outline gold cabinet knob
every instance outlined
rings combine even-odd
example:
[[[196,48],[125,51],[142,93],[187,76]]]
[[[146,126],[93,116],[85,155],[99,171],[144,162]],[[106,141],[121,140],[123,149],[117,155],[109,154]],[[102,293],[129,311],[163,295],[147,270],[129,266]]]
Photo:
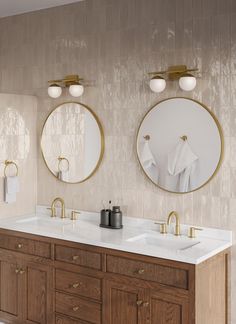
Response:
[[[15,272],[17,275],[20,271],[20,269],[18,268],[17,269],[16,267]]]
[[[20,250],[23,246],[23,244],[19,243],[17,245],[18,250],[19,248]]]
[[[25,273],[25,270],[21,269],[20,268],[19,274],[21,275]]]
[[[75,283],[71,285],[73,286],[72,287],[76,289],[77,288],[82,284],[80,283]]]
[[[79,259],[79,256],[76,255],[72,257],[73,261],[75,261]]]
[[[80,307],[76,306],[74,307],[73,308],[74,313],[75,312],[79,310],[79,308]]]
[[[141,275],[142,274],[144,274],[145,270],[143,269],[139,269],[138,268],[137,273]]]
[[[141,300],[139,300],[136,302],[137,306],[141,306],[143,303],[143,301]]]

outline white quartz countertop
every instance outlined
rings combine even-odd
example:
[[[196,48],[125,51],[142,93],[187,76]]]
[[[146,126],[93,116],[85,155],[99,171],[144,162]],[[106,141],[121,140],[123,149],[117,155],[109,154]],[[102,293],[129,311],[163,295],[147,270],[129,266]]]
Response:
[[[0,228],[53,238],[118,250],[171,260],[194,264],[198,264],[226,249],[232,245],[232,232],[224,230],[205,228],[197,233],[197,238],[191,239],[187,237],[188,225],[182,225],[182,234],[179,238],[173,235],[173,227],[170,228],[170,234],[159,234],[159,225],[154,224],[154,221],[145,219],[135,218],[123,217],[123,229],[117,230],[103,228],[99,227],[100,217],[99,213],[81,211],[77,221],[72,221],[68,218],[62,219],[58,217],[54,218],[50,218],[50,213],[45,206],[37,206],[36,213],[31,215],[26,215],[0,220]],[[67,210],[67,215],[70,215],[71,210]]]

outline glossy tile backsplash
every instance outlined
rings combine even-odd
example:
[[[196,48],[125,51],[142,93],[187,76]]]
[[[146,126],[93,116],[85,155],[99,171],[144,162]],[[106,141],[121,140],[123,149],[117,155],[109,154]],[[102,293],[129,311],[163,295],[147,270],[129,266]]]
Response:
[[[35,210],[35,206],[37,199],[37,135],[36,131],[37,113],[37,101],[36,97],[23,95],[19,95],[1,94],[0,92],[0,211],[1,209],[0,216],[2,218],[10,216],[33,213]],[[8,204],[4,202],[4,177],[5,160],[10,160],[15,162],[18,167],[18,171],[20,191],[17,195],[16,203]],[[16,171],[14,167],[9,166],[6,170],[6,175],[13,175]]]
[[[181,221],[189,224],[210,226],[236,230],[236,52],[236,0],[86,0],[79,3],[0,20],[0,92],[38,95],[38,144],[43,123],[48,114],[54,106],[72,98],[66,95],[58,100],[50,100],[47,95],[47,80],[78,72],[92,86],[85,88],[85,93],[80,100],[91,107],[99,117],[104,127],[106,146],[104,159],[97,173],[87,182],[77,185],[68,185],[57,181],[48,171],[38,150],[38,204],[49,204],[55,196],[63,196],[67,206],[91,210],[100,210],[102,199],[123,202],[125,212],[129,215],[157,219],[165,218],[170,210],[179,210]],[[193,193],[182,195],[170,194],[155,187],[145,176],[140,168],[136,155],[136,133],[142,118],[149,108],[160,100],[175,96],[184,96],[194,98],[209,106],[221,122],[225,139],[225,155],[223,164],[218,174],[207,186]],[[148,72],[162,69],[175,64],[185,64],[191,67],[199,66],[200,75],[196,89],[191,94],[179,90],[177,83],[168,83],[166,91],[159,95],[151,92],[148,86]],[[234,246],[233,251],[232,266],[233,302],[236,303],[236,250]],[[236,323],[236,310],[232,309],[232,324]]]

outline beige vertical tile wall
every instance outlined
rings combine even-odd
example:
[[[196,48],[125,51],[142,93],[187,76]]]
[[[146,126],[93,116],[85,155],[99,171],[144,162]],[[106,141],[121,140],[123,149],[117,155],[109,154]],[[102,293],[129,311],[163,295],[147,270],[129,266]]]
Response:
[[[78,73],[89,81],[89,86],[80,100],[94,109],[104,127],[106,146],[104,159],[98,172],[87,182],[76,185],[68,185],[57,181],[49,172],[44,164],[39,149],[38,170],[38,204],[49,204],[54,197],[59,195],[65,198],[67,206],[92,210],[100,210],[102,199],[122,200],[128,215],[150,218],[164,218],[170,210],[175,209],[180,212],[182,222],[195,224],[236,230],[236,0],[86,0],[79,3],[0,20],[0,91],[27,94],[38,96],[38,145],[43,121],[56,104],[71,99],[66,95],[57,100],[50,100],[46,93],[47,80],[73,73]],[[219,173],[207,186],[193,193],[182,195],[167,193],[157,188],[148,180],[140,169],[136,156],[135,148],[137,128],[146,111],[159,100],[175,96],[185,96],[197,99],[203,102],[217,115],[223,127],[226,147],[224,161]],[[162,69],[173,64],[186,64],[191,67],[199,66],[200,72],[197,88],[191,93],[185,93],[179,90],[177,83],[168,84],[166,91],[159,95],[149,91],[147,72]],[[232,270],[232,302],[236,304],[236,249],[233,247]],[[232,307],[232,324],[236,323],[236,307]]]
[[[32,213],[35,211],[35,206],[37,199],[37,134],[36,130],[37,116],[37,101],[36,97],[23,95],[0,94],[0,218]],[[18,171],[20,191],[17,194],[16,203],[6,204],[4,200],[4,172],[8,175],[16,175],[16,168],[12,165],[5,170],[5,160],[14,161],[18,167]]]

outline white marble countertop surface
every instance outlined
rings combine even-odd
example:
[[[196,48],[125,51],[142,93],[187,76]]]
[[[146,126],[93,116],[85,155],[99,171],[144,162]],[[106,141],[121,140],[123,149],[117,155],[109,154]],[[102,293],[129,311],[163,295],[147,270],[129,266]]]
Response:
[[[159,234],[159,225],[154,224],[154,221],[140,218],[135,218],[123,217],[123,229],[117,230],[103,228],[99,227],[100,217],[99,213],[80,211],[81,213],[76,221],[71,221],[70,218],[61,219],[60,217],[50,218],[50,211],[46,209],[46,206],[37,206],[35,214],[27,215],[5,219],[0,219],[0,228],[53,238],[86,244],[144,255],[193,264],[198,264],[226,249],[232,245],[232,232],[224,230],[205,228],[201,231],[197,232],[197,238],[191,239],[187,237],[189,225],[181,225],[181,236],[177,237],[172,234],[174,229],[173,225],[169,229],[170,234]],[[66,215],[69,218],[71,210],[67,208]]]

